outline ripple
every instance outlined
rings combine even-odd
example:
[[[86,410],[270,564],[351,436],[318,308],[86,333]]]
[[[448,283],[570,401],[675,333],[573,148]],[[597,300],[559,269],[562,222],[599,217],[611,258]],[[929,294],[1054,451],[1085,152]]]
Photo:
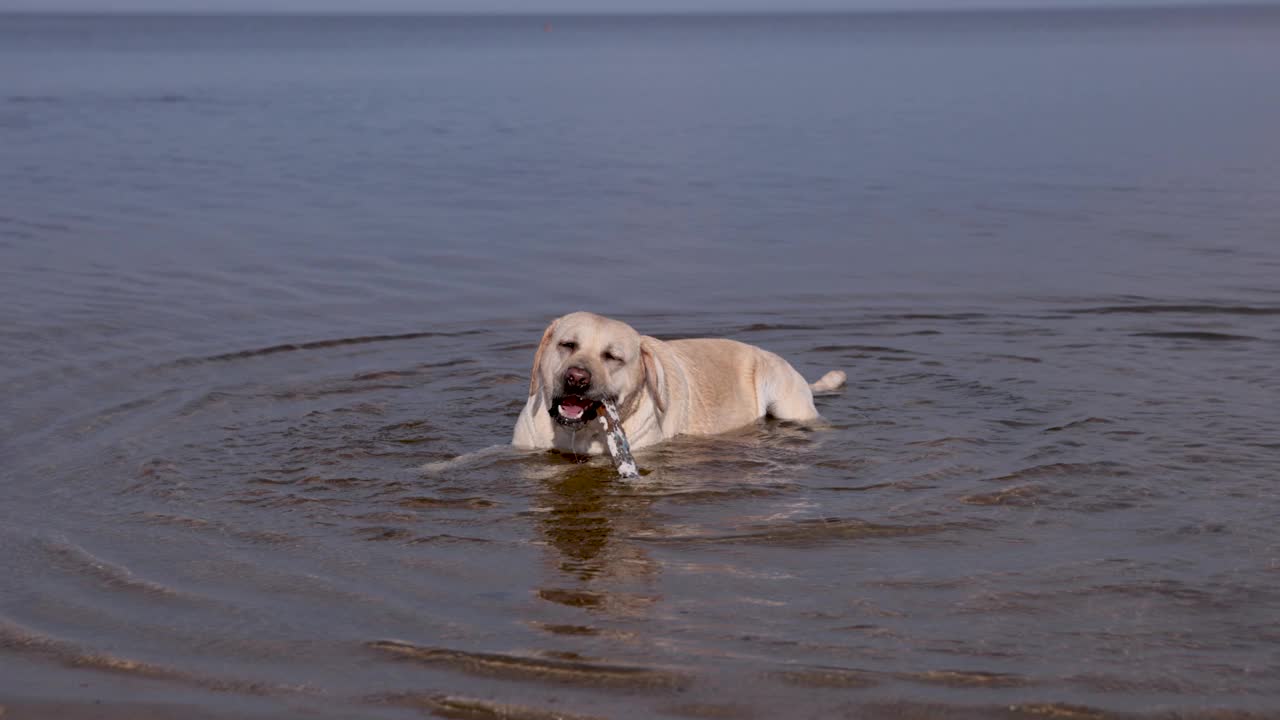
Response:
[[[172,588],[156,582],[139,578],[127,568],[111,563],[92,554],[80,546],[63,542],[47,542],[42,545],[46,553],[52,556],[54,562],[63,564],[72,572],[78,575],[85,575],[97,579],[102,586],[166,598],[190,598]]]
[[[1040,486],[1029,484],[1014,487],[994,492],[966,495],[960,498],[961,502],[972,505],[999,506],[1036,506],[1042,504],[1044,498],[1063,494]]]
[[[1066,423],[1060,426],[1056,426],[1044,429],[1044,432],[1058,432],[1075,428],[1098,424],[1112,424],[1114,421],[1099,417],[1090,417]]]
[[[397,505],[402,508],[418,510],[447,508],[476,509],[486,509],[494,507],[498,504],[495,501],[480,497],[446,498],[419,496],[413,496],[397,501]]]
[[[770,486],[749,485],[735,488],[722,488],[665,489],[640,487],[619,492],[617,497],[638,497],[651,498],[674,504],[691,503],[718,503],[732,500],[775,497],[785,495],[794,490],[795,486],[785,485]]]
[[[758,716],[755,710],[751,707],[746,705],[727,703],[687,703],[666,707],[659,710],[661,714],[693,719],[694,720],[752,720]]]
[[[794,670],[777,671],[770,674],[775,678],[787,684],[810,688],[855,689],[873,688],[882,684],[889,678],[883,673],[865,670],[841,668],[816,667]]]
[[[1163,331],[1159,332],[1143,332],[1131,333],[1131,337],[1144,337],[1179,340],[1190,340],[1212,342],[1255,341],[1261,339],[1253,336],[1203,331]]]
[[[19,95],[11,95],[6,97],[6,102],[17,104],[54,104],[65,100],[57,96],[47,95]]]
[[[1008,709],[1015,713],[1042,718],[1048,718],[1056,720],[1100,720],[1109,716],[1104,711],[1086,706],[1061,703],[1031,703],[1010,705]]]
[[[1014,674],[975,671],[939,670],[909,673],[896,673],[895,677],[902,679],[926,684],[965,688],[1002,688],[1025,687],[1036,684],[1033,680],[1023,676]]]
[[[680,671],[639,666],[557,659],[497,653],[472,652],[452,649],[420,646],[398,641],[385,640],[367,643],[368,648],[406,660],[447,667],[469,673],[506,679],[532,680],[595,686],[624,687],[640,689],[679,689],[688,685],[692,677]]]
[[[989,481],[1002,482],[1039,478],[1096,475],[1111,477],[1121,477],[1130,475],[1134,472],[1127,466],[1120,463],[1108,461],[1100,461],[1089,463],[1055,463],[1035,465],[1020,469],[1001,476],[988,478]]]
[[[17,104],[35,104],[46,105],[69,104],[101,105],[120,104],[136,105],[189,103],[195,101],[194,97],[178,93],[158,93],[120,96],[76,95],[11,95],[6,98],[7,102]]]
[[[0,617],[0,648],[10,651],[52,661],[70,668],[97,671],[148,679],[175,682],[217,692],[226,692],[250,695],[269,695],[307,693],[315,690],[299,686],[289,686],[253,681],[208,677],[157,664],[142,662],[114,655],[86,650],[74,644],[27,628]]]
[[[593,592],[555,589],[544,589],[537,591],[540,598],[570,607],[597,607],[603,605],[607,599],[605,595]]]
[[[893,319],[910,320],[919,320],[968,321],[986,319],[992,316],[985,313],[969,312],[959,312],[957,313],[908,313],[897,315],[889,315],[884,317]]]
[[[1112,314],[1170,314],[1215,315],[1266,316],[1280,315],[1280,307],[1268,307],[1233,305],[1197,304],[1151,304],[1147,305],[1118,305],[1071,309],[1064,311],[1075,315],[1091,314],[1107,315]]]
[[[865,353],[916,354],[911,351],[902,349],[883,346],[850,344],[846,345],[826,345],[814,347],[811,352],[824,353],[829,353],[853,351]]]
[[[555,635],[578,636],[596,636],[601,634],[601,630],[595,627],[580,625],[538,623],[536,622],[531,625],[544,631]]]
[[[290,343],[201,357],[182,358],[173,362],[173,366],[183,366],[248,359],[282,353],[324,349],[345,346],[393,342],[434,337],[455,337],[484,334],[485,330],[448,331],[428,331],[378,335],[371,335],[329,339],[297,343]]]
[[[372,698],[368,701],[377,704],[399,705],[427,711],[439,717],[472,720],[604,720],[600,717],[570,713],[559,709],[549,710],[523,705],[496,702],[489,700],[441,694],[401,693]]]
[[[174,526],[190,530],[202,530],[268,545],[293,544],[300,540],[297,536],[282,532],[265,530],[248,530],[236,527],[227,523],[200,518],[156,512],[138,512],[133,517],[150,524]]]
[[[775,671],[772,675],[785,683],[804,687],[819,688],[859,689],[876,687],[890,680],[898,680],[916,683],[957,688],[1011,688],[1032,686],[1038,683],[1022,675],[981,671],[955,670],[934,670],[910,672],[876,671],[861,669],[822,667],[812,667],[799,670]]]
[[[1201,694],[1206,690],[1203,685],[1176,678],[1169,677],[1134,679],[1102,674],[1086,673],[1065,678],[1068,684],[1077,685],[1094,692],[1133,694],[1167,693],[1176,694]]]
[[[658,534],[637,534],[633,539],[656,543],[689,544],[760,544],[801,545],[846,540],[911,537],[936,534],[959,529],[974,529],[978,525],[967,523],[948,523],[917,525],[899,525],[875,523],[854,519],[829,518],[778,523],[756,526],[742,532],[718,533]]]
[[[822,330],[827,329],[822,326],[803,324],[777,323],[753,323],[748,325],[737,328],[736,332],[743,333],[769,332],[783,330],[801,330],[805,331]]]

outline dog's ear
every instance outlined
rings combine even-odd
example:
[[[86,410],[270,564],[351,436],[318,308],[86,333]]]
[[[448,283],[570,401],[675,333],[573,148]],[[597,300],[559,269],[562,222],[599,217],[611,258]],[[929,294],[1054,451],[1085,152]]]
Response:
[[[660,341],[644,335],[641,339],[641,355],[645,376],[645,384],[652,397],[659,412],[665,413],[669,404],[669,391],[662,362],[659,356],[661,352],[659,349]]]
[[[541,381],[541,369],[544,353],[549,345],[559,321],[558,318],[547,327],[536,351],[531,369],[529,391],[529,397],[533,397],[537,391]]]

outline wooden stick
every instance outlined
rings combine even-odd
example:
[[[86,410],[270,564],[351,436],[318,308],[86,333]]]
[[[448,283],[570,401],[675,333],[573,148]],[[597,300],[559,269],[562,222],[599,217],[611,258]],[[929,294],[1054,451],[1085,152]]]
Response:
[[[631,453],[628,440],[623,429],[618,411],[615,404],[610,400],[603,400],[600,404],[600,409],[596,417],[604,426],[606,442],[614,465],[621,477],[626,478],[636,478],[640,477],[637,466]]]

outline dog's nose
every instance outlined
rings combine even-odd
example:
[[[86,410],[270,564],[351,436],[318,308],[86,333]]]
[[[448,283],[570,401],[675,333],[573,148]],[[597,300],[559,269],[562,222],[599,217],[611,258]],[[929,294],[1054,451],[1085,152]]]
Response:
[[[565,373],[565,382],[568,387],[578,389],[584,389],[591,383],[591,373],[584,368],[576,367],[569,367]]]

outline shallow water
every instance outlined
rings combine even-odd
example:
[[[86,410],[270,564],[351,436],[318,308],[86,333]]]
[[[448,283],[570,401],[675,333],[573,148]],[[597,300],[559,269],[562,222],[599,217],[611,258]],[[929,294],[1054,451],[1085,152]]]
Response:
[[[836,18],[583,18],[527,19],[4,18],[0,25],[0,472],[0,700],[15,716],[66,715],[95,701],[159,703],[158,715],[370,717],[539,717],[538,712],[607,717],[1092,716],[1105,711],[1280,710],[1280,503],[1275,484],[1280,356],[1280,97],[1266,81],[1280,60],[1280,16],[1271,10],[1175,12],[853,16]],[[779,352],[810,378],[841,367],[850,385],[818,400],[824,428],[768,422],[717,438],[686,438],[637,453],[644,481],[619,481],[606,461],[507,450],[539,333],[552,316],[579,308],[611,314],[656,337],[729,336]]]

